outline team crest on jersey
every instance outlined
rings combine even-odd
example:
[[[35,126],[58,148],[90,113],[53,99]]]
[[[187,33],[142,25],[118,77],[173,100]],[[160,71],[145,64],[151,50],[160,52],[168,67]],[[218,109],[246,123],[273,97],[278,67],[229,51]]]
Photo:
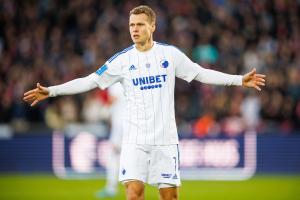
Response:
[[[164,59],[160,61],[160,64],[162,68],[167,68],[169,66],[169,62],[165,59]]]
[[[165,68],[169,67],[169,63],[166,59],[162,59],[160,62],[160,66],[163,68]]]

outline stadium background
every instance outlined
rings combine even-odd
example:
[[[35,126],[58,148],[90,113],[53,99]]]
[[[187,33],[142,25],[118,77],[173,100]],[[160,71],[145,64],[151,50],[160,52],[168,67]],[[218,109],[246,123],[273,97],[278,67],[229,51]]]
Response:
[[[84,94],[68,97],[59,97],[42,103],[33,109],[22,101],[23,92],[34,87],[37,81],[46,86],[62,83],[75,78],[87,75],[94,71],[115,53],[131,45],[128,29],[128,11],[140,3],[150,5],[157,13],[157,27],[154,38],[158,41],[173,44],[202,66],[233,74],[241,74],[256,66],[257,71],[267,74],[267,85],[261,92],[235,87],[216,87],[193,82],[189,85],[178,79],[176,83],[176,118],[180,138],[239,137],[247,130],[256,130],[258,134],[257,141],[257,174],[251,180],[239,182],[228,182],[184,181],[182,189],[181,199],[196,199],[200,198],[219,199],[299,199],[300,147],[300,53],[300,1],[268,0],[257,1],[253,0],[214,0],[194,1],[190,0],[176,1],[167,0],[155,1],[117,1],[75,0],[71,1],[49,0],[29,0],[23,1],[0,0],[0,173],[0,199],[77,199],[93,199],[93,192],[104,184],[103,180],[59,180],[52,173],[50,154],[51,144],[47,142],[54,130],[63,130],[69,124],[75,123],[86,124],[94,123],[109,126],[107,95],[105,91],[96,90]],[[149,188],[147,192],[149,200],[156,196],[154,188]]]

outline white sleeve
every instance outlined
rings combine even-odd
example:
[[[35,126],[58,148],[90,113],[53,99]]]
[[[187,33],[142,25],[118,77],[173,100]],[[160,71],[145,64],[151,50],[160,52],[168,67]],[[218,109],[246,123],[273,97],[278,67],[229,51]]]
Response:
[[[114,84],[110,87],[108,89],[109,95],[117,98],[124,96],[124,90],[121,84],[120,83],[116,83]]]
[[[173,58],[174,60],[175,73],[176,77],[180,78],[187,81],[187,82],[191,82],[200,72],[199,65],[190,60],[186,55],[176,48],[174,47],[172,47]]]
[[[202,68],[199,64],[200,72],[195,78],[195,80],[202,82],[202,83],[220,85],[225,85],[229,86],[230,85],[234,85],[241,86],[242,84],[242,80],[243,76],[241,75],[232,75],[220,72],[213,70]]]
[[[93,77],[97,75],[93,73],[83,78],[78,78],[60,85],[52,86],[48,87],[49,91],[49,96],[52,97],[58,96],[61,95],[69,95],[81,93],[91,90],[97,87],[97,84]]]
[[[241,86],[242,84],[242,76],[240,75],[232,75],[220,72],[214,70],[206,69],[197,64],[192,61],[183,53],[179,50],[175,48],[173,50],[176,77],[183,79],[189,82],[193,80],[194,79],[203,83],[219,85],[236,85]]]
[[[99,88],[104,89],[105,89],[110,86],[117,82],[121,82],[120,81],[122,77],[121,62],[122,64],[121,56],[120,56],[110,61],[111,60],[109,60],[95,72],[95,75],[97,75],[93,77],[97,84]]]
[[[60,95],[69,95],[81,93],[91,90],[97,87],[104,89],[113,84],[119,81],[120,81],[122,72],[121,67],[121,56],[118,57],[114,56],[110,59],[94,73],[93,73],[88,76],[83,78],[75,79],[66,83],[60,85],[54,86],[49,87],[49,96],[52,97]]]

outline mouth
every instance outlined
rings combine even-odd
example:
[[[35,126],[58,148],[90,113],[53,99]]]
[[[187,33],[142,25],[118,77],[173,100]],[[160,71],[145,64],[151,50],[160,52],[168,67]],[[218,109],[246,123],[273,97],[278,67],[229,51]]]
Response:
[[[133,35],[133,38],[137,39],[138,37],[139,39],[139,35],[135,35],[137,34]]]

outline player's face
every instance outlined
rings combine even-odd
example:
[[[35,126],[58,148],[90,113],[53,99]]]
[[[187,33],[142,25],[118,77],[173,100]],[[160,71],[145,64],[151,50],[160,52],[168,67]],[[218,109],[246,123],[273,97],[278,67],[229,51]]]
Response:
[[[129,20],[129,26],[130,34],[132,39],[135,44],[144,44],[152,40],[152,36],[155,29],[155,27],[154,23],[151,24],[149,20],[147,15],[143,14],[131,14]]]

